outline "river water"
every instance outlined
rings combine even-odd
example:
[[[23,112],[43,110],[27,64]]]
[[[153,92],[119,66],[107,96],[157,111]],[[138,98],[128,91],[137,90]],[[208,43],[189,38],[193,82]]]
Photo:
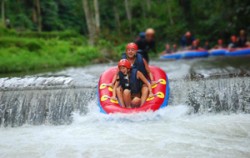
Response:
[[[250,71],[247,62],[234,62],[226,58],[213,58],[211,59],[183,60],[175,62],[153,61],[152,64],[163,68],[169,76],[171,92],[169,106],[156,112],[143,113],[130,115],[120,114],[106,115],[99,112],[96,101],[96,88],[99,76],[105,70],[114,65],[114,63],[89,66],[82,68],[71,68],[56,72],[19,77],[0,77],[0,157],[83,157],[122,157],[213,157],[250,157]],[[245,61],[239,57],[238,61]]]

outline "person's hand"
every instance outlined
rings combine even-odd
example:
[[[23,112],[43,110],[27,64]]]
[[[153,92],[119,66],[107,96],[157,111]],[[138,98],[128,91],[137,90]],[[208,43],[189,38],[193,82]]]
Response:
[[[156,81],[151,81],[151,86],[153,86],[159,82]]]
[[[117,98],[114,96],[113,96],[109,99],[116,101],[117,101]]]
[[[113,88],[114,86],[114,84],[112,83],[108,83],[110,84],[106,84],[106,86]]]
[[[155,97],[154,96],[154,95],[151,91],[149,94],[149,98]]]

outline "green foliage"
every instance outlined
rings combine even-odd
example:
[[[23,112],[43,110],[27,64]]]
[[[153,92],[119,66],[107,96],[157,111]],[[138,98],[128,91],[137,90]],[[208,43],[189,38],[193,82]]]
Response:
[[[130,30],[130,24],[127,18],[124,2],[124,0],[119,1],[107,0],[103,1],[99,0],[99,4],[101,27],[100,39],[105,39],[111,42],[116,46],[125,42],[133,41],[140,31],[144,31],[147,27],[152,27],[156,29],[158,45],[161,45],[166,42],[174,43],[178,43],[181,36],[188,30],[192,31],[195,35],[203,40],[214,40],[220,38],[228,38],[232,34],[238,33],[238,30],[244,28],[250,30],[250,24],[249,20],[250,12],[250,5],[248,0],[229,0],[225,1],[211,0],[155,0],[151,0],[149,6],[148,6],[146,1],[136,0],[129,0],[130,8],[132,16],[132,22],[131,26],[132,30]],[[40,0],[42,20],[42,27],[43,31],[50,31],[73,30],[77,33],[83,34],[87,37],[87,28],[83,9],[82,0],[61,0],[57,1],[51,0],[42,1]],[[21,30],[37,30],[36,22],[33,20],[34,1],[26,0],[21,1],[13,0],[8,0],[6,3],[6,16],[10,18],[12,26]],[[120,20],[120,25],[118,25],[115,15],[118,15]],[[45,36],[45,34],[35,34],[38,36]],[[48,36],[53,35],[54,33],[47,35]]]
[[[67,30],[69,31],[57,32],[59,31],[47,32],[31,32],[33,31],[26,32],[28,31],[24,32],[19,32],[18,31],[17,36],[22,37],[37,38],[41,38],[48,39],[55,38],[69,40],[71,38],[84,38],[84,37],[74,31],[71,31]]]
[[[88,33],[83,9],[82,0],[48,0],[44,1],[40,0],[40,4],[42,24],[42,32],[38,33],[36,12],[36,6],[35,1],[27,0],[9,0],[5,2],[6,17],[10,20],[11,29],[6,29],[0,26],[0,72],[25,71],[58,67],[84,65],[94,61],[111,60],[119,59],[121,54],[125,49],[125,44],[135,40],[139,33],[150,27],[156,30],[157,51],[164,49],[164,44],[167,42],[171,44],[175,43],[179,44],[181,36],[188,30],[192,31],[196,38],[200,38],[203,43],[206,39],[215,42],[218,38],[229,39],[231,34],[238,34],[239,29],[245,29],[250,32],[250,7],[249,0],[229,0],[225,1],[211,0],[151,0],[148,6],[147,1],[135,0],[129,0],[129,8],[131,11],[132,19],[131,23],[128,21],[124,3],[124,0],[119,1],[109,0],[99,0],[99,10],[100,14],[101,30],[95,47],[88,46],[87,37]],[[92,3],[89,7],[93,8]]]
[[[43,28],[48,31],[57,30],[61,30],[63,29],[63,25],[60,20],[59,18],[58,11],[58,7],[57,3],[53,0],[47,0],[41,5],[42,14],[43,15],[41,16],[45,18],[42,18]]]
[[[92,47],[87,45],[87,41],[82,38],[70,37],[66,34],[58,34],[61,36],[54,36],[54,38],[41,38],[37,38],[34,32],[31,37],[31,32],[27,32],[27,38],[23,32],[22,36],[21,38],[17,32],[15,35],[11,35],[7,36],[6,32],[4,37],[0,38],[0,46],[1,44],[0,53],[0,73],[21,72],[28,71],[32,71],[63,67],[68,66],[82,66],[90,63],[97,62],[103,58],[98,47]]]
[[[24,14],[20,14],[14,17],[12,25],[20,31],[22,31],[28,29],[33,28],[33,24],[31,20],[32,19],[30,19]]]

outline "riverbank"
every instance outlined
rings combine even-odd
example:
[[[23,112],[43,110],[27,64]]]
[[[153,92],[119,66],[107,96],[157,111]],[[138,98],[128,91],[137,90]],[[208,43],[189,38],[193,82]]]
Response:
[[[54,69],[58,69],[73,66],[71,67],[84,66],[90,64],[104,62],[111,57],[116,58],[115,51],[113,50],[108,50],[107,48],[111,44],[101,39],[97,46],[92,46],[88,45],[87,39],[80,35],[74,32],[67,31],[63,32],[51,32],[49,33],[45,32],[41,33],[33,32],[17,32],[13,30],[0,29],[0,70],[0,74],[20,73],[40,71],[44,71]]]

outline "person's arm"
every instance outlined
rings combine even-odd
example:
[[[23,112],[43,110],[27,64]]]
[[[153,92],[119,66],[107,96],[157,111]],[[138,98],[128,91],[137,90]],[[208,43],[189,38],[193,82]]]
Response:
[[[153,97],[154,96],[152,92],[152,88],[151,85],[143,74],[139,71],[137,71],[137,76],[142,82],[146,84],[149,89],[149,97]]]
[[[149,68],[149,66],[146,60],[144,58],[143,60],[145,67],[146,70],[151,81],[152,83],[153,79],[153,76]]]
[[[119,84],[118,77],[114,78],[116,79],[116,81],[113,87],[113,93],[111,99],[116,100],[117,100],[116,95],[116,90]]]
[[[118,71],[114,76],[111,83],[106,86],[108,86],[113,88],[115,85],[116,81],[118,77]]]

